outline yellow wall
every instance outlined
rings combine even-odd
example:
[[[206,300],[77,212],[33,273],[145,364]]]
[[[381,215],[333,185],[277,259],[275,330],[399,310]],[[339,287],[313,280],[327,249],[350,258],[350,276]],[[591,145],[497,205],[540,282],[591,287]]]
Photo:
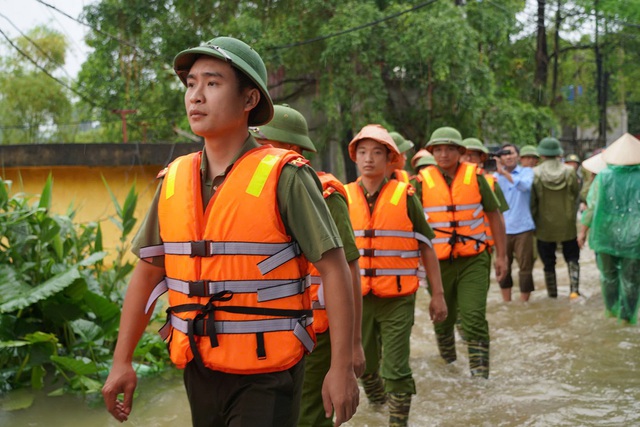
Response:
[[[94,167],[79,166],[41,167],[24,167],[2,168],[1,173],[3,179],[12,181],[11,194],[21,192],[35,196],[40,195],[49,174],[53,176],[52,212],[59,214],[66,214],[71,204],[76,212],[74,223],[85,223],[99,220],[103,233],[103,246],[109,253],[111,260],[115,255],[121,233],[109,218],[113,217],[117,219],[116,211],[109,193],[102,180],[103,175],[121,207],[131,187],[135,182],[138,198],[135,213],[137,221],[133,231],[128,237],[127,245],[129,245],[146,213],[155,193],[158,182],[155,178],[161,166],[154,165],[150,166],[124,166],[110,167],[106,166]],[[136,259],[132,254],[130,259]]]

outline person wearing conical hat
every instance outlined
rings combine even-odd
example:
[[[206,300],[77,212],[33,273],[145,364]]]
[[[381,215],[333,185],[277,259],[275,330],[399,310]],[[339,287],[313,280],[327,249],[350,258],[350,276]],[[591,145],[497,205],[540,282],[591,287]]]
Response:
[[[410,178],[409,173],[404,169],[407,161],[407,152],[414,147],[414,143],[407,139],[397,132],[390,132],[390,134],[396,144],[400,154],[396,161],[389,167],[388,174],[390,179],[396,179],[409,184]]]
[[[587,198],[588,210],[592,210],[592,215],[583,215],[581,221],[588,234],[589,247],[596,252],[596,259],[600,274],[602,292],[606,317],[616,317],[621,324],[637,324],[640,301],[640,236],[640,202],[640,140],[627,133],[607,147],[602,154],[602,159],[608,166],[599,170],[589,191]],[[583,245],[585,238],[584,234],[580,240]]]
[[[466,150],[459,131],[451,127],[440,127],[432,133],[426,149],[434,155],[437,165],[422,169],[416,179],[416,192],[422,201],[423,211],[436,235],[433,241],[439,262],[448,310],[448,317],[444,322],[434,325],[436,339],[440,355],[449,364],[457,359],[454,331],[457,317],[461,318],[461,326],[468,349],[470,374],[474,377],[489,378],[490,342],[489,327],[486,316],[486,310],[491,268],[491,257],[486,239],[484,214],[488,219],[496,247],[495,273],[498,280],[502,280],[506,271],[506,242],[504,224],[501,217],[500,204],[483,175],[476,173],[477,165],[460,161],[461,156]]]
[[[534,168],[534,178],[531,195],[531,212],[536,228],[537,250],[544,267],[544,278],[549,298],[558,298],[556,271],[556,254],[557,242],[561,242],[564,258],[567,264],[570,278],[570,299],[577,299],[580,295],[579,289],[580,271],[579,259],[580,251],[577,240],[576,213],[576,204],[579,194],[579,185],[575,170],[571,167],[562,163],[560,159],[563,153],[560,143],[556,138],[548,137],[541,139],[538,148],[538,152],[542,158],[542,163]]]
[[[508,265],[505,279],[499,282],[499,284],[504,302],[511,301],[513,284],[511,268],[515,257],[519,267],[519,285],[521,301],[528,301],[531,293],[534,289],[534,284],[532,272],[535,258],[534,243],[535,224],[531,215],[530,206],[531,189],[534,176],[533,169],[519,164],[519,149],[515,144],[507,143],[502,146],[496,173],[498,182],[505,193],[510,208],[504,214],[506,229]]]
[[[366,368],[361,380],[366,396],[371,403],[377,405],[389,403],[389,426],[406,426],[408,421],[412,396],[416,391],[410,364],[410,340],[412,326],[414,322],[415,296],[419,286],[418,272],[420,259],[425,267],[431,288],[432,298],[428,309],[433,322],[443,321],[447,314],[437,258],[431,244],[432,231],[426,221],[420,204],[411,185],[387,177],[388,167],[396,161],[400,154],[394,141],[385,128],[379,125],[367,125],[362,128],[348,145],[350,158],[357,164],[361,179],[346,185],[350,216],[360,254],[361,281],[363,300],[362,339],[366,361]]]
[[[540,156],[537,151],[537,147],[533,145],[525,145],[520,148],[519,158],[520,156],[520,165],[523,167],[527,167],[532,168],[536,166],[539,162]]]
[[[330,333],[324,300],[322,281],[317,269],[311,268],[311,300],[314,311],[314,326],[317,342],[313,352],[306,357],[304,379],[298,427],[330,427],[334,425],[332,417],[327,417],[323,406],[322,391],[322,383],[330,367],[331,355]],[[361,321],[362,301],[358,260],[359,254],[349,216],[346,195],[343,185],[331,173],[317,172],[322,186],[324,199],[340,234],[346,259],[350,268],[352,280],[351,282],[355,305],[355,321],[353,349],[354,357],[354,368],[357,378],[362,375],[365,365],[364,354],[361,343]],[[250,132],[260,144],[293,151],[303,155],[304,151],[317,152],[315,145],[309,137],[307,121],[301,113],[286,105],[274,105],[274,117],[268,124],[250,128]]]
[[[167,342],[172,363],[182,370],[193,426],[221,426],[238,425],[292,427],[297,425],[305,356],[315,344],[307,271],[309,260],[320,270],[326,292],[325,300],[331,327],[331,367],[324,382],[324,408],[336,410],[336,426],[350,419],[357,409],[359,393],[353,366],[354,306],[348,267],[338,232],[323,199],[317,176],[306,160],[294,152],[258,145],[247,128],[268,123],[273,117],[273,104],[267,88],[267,70],[259,54],[243,41],[230,37],[217,37],[202,45],[181,51],[174,59],[174,70],[185,87],[184,106],[192,132],[204,138],[204,149],[178,158],[159,174],[159,189],[131,247],[138,258],[125,297],[113,365],[101,391],[108,411],[119,423],[133,417],[132,404],[137,381],[132,364],[134,351],[151,317],[157,296],[168,293],[168,322],[160,331]],[[184,419],[176,419],[175,425],[189,424]]]

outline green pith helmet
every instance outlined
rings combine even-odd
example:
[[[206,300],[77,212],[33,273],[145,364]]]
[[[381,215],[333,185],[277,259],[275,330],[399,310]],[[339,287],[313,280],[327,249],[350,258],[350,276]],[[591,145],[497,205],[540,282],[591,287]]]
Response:
[[[267,88],[267,73],[265,65],[258,53],[245,43],[237,39],[229,37],[217,37],[200,46],[187,49],[177,54],[174,60],[174,70],[186,87],[186,78],[192,66],[200,56],[205,55],[220,59],[229,63],[243,73],[255,83],[261,94],[259,104],[250,112],[248,126],[256,126],[268,123],[273,115],[273,104]]]
[[[560,143],[556,138],[550,137],[544,137],[539,143],[537,150],[539,155],[549,157],[554,157],[561,156],[563,153]]]
[[[250,128],[250,132],[256,139],[264,139],[289,144],[295,145],[305,150],[313,152],[318,152],[308,135],[308,126],[305,118],[301,113],[285,104],[282,105],[275,105],[273,118],[268,124]]]
[[[404,138],[403,136],[396,132],[392,132],[388,133],[390,134],[396,144],[396,145],[398,149],[401,154],[409,150],[414,146],[413,142]]]
[[[520,157],[527,157],[527,156],[539,158],[540,156],[538,152],[536,147],[532,145],[525,145],[520,148]]]
[[[414,169],[418,170],[419,168],[431,165],[437,165],[437,163],[432,155],[429,154],[421,157],[417,159],[416,163],[415,161]]]
[[[453,145],[459,147],[463,153],[466,149],[462,142],[462,137],[459,131],[454,128],[450,127],[442,127],[435,130],[432,134],[430,139],[425,147],[429,152],[433,152],[433,147],[437,145]]]
[[[467,138],[462,141],[462,142],[464,146],[465,146],[467,150],[478,151],[488,155],[489,151],[488,148],[483,145],[482,141],[476,138]]]
[[[565,163],[568,162],[582,163],[581,162],[580,157],[576,154],[570,154],[565,157]]]

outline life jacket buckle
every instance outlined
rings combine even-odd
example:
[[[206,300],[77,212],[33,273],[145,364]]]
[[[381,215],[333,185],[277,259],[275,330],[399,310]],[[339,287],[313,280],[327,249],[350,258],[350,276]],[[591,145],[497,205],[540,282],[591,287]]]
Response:
[[[200,280],[198,281],[189,281],[188,292],[188,297],[205,297],[209,296],[208,287],[208,281],[204,280]]]
[[[368,229],[364,230],[364,237],[371,238],[371,237],[375,237],[375,230],[373,229]]]
[[[377,274],[376,269],[368,268],[370,269],[364,268],[366,269],[362,269],[363,273],[362,275],[366,277],[377,277]]]
[[[366,249],[363,249],[362,252],[362,256],[371,257],[375,256],[374,255],[375,250],[370,248]]]
[[[190,257],[192,258],[197,256],[200,257],[208,257],[212,256],[210,248],[210,242],[205,240],[198,241],[190,241],[191,250]]]
[[[447,205],[446,208],[446,212],[455,212],[456,210],[456,206],[454,205]]]

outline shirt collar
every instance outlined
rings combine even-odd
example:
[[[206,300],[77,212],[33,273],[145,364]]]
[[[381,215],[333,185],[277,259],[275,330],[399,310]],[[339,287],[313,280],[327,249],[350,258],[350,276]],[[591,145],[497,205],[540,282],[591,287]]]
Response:
[[[240,150],[236,156],[225,170],[222,175],[226,175],[230,170],[238,159],[252,149],[260,147],[260,144],[258,144],[253,136],[250,133],[247,138],[243,144]],[[206,154],[206,150],[202,149],[202,155],[200,169],[201,175],[204,180],[206,180],[208,169],[208,164]]]

